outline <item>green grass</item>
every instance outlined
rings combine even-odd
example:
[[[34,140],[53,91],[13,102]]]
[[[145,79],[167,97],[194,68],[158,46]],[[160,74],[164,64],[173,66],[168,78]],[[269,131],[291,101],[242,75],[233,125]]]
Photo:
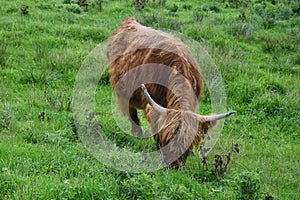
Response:
[[[144,11],[135,11],[133,1],[110,0],[103,3],[103,10],[99,11],[95,0],[87,1],[91,4],[87,10],[63,0],[40,1],[1,1],[0,14],[0,199],[205,199],[265,199],[267,194],[280,199],[300,199],[300,193],[300,140],[300,102],[299,98],[300,78],[300,28],[299,5],[296,1],[278,1],[274,4],[270,1],[194,1],[171,0],[163,1],[149,1]],[[228,110],[236,110],[237,114],[227,119],[221,136],[209,157],[209,171],[202,166],[197,153],[189,158],[185,169],[177,171],[163,169],[150,173],[137,173],[121,172],[112,168],[105,166],[92,156],[84,146],[75,128],[71,109],[72,93],[77,72],[86,56],[100,43],[109,38],[114,29],[118,27],[123,19],[134,15],[143,24],[157,28],[177,31],[201,43],[208,51],[221,72],[226,89]],[[96,116],[106,136],[120,147],[126,147],[135,152],[154,150],[155,144],[153,138],[140,140],[130,136],[118,127],[111,113],[111,101],[112,91],[105,73],[98,85],[96,96]],[[224,175],[213,175],[211,172],[214,154],[226,154],[230,150],[233,140],[240,145],[240,154],[234,154],[228,170]],[[201,113],[206,115],[210,110],[210,99],[207,89],[200,103]],[[29,5],[29,14],[21,16],[20,9],[24,5]],[[147,126],[147,121],[143,118],[143,126]]]

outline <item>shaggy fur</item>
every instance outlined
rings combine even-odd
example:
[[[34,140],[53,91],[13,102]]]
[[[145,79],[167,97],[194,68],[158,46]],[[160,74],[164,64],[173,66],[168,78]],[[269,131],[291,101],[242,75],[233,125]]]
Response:
[[[184,164],[188,155],[194,146],[198,146],[201,140],[201,134],[206,134],[211,125],[210,123],[203,123],[203,121],[194,111],[199,100],[202,89],[202,78],[196,62],[191,53],[187,48],[180,40],[169,34],[141,25],[133,18],[129,18],[124,20],[122,24],[113,34],[108,43],[107,54],[110,67],[109,71],[111,84],[115,92],[117,102],[122,112],[129,117],[132,124],[132,131],[138,135],[142,135],[142,131],[136,109],[143,109],[155,135],[155,139],[157,144],[157,149],[162,151],[165,163],[170,167],[178,168],[180,163]],[[140,86],[142,83],[146,84],[147,89],[152,98],[163,107],[168,108],[168,112],[163,114],[157,113],[148,103]]]

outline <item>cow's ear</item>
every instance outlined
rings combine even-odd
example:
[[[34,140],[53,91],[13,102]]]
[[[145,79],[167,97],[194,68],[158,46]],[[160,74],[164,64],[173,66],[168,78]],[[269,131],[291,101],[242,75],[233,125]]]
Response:
[[[208,130],[212,128],[218,124],[218,120],[213,120],[215,121],[206,122]],[[208,116],[212,116],[216,114],[210,113],[212,114],[208,114]]]
[[[218,124],[218,120],[214,120],[216,121],[207,122],[209,125],[209,129],[210,129],[217,125]]]
[[[213,121],[209,122],[204,122],[200,120],[199,122],[199,126],[201,129],[201,133],[206,134],[207,134],[209,130],[218,124],[218,120]]]
[[[210,129],[217,125],[219,121],[218,120],[214,120],[214,121],[207,122],[205,123],[208,131]],[[211,113],[206,116],[212,116],[216,114],[213,113]]]

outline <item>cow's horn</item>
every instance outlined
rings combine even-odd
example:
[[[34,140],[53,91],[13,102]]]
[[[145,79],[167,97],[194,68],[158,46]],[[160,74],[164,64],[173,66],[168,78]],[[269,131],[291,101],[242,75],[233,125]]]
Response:
[[[154,110],[160,113],[162,113],[166,112],[166,108],[163,107],[156,103],[152,98],[148,92],[144,84],[141,84],[141,86],[144,92],[146,98],[148,102],[152,107]]]
[[[222,119],[223,118],[228,117],[228,116],[233,114],[237,112],[234,111],[230,111],[230,112],[220,114],[212,115],[204,116],[204,121],[206,122],[210,122]]]

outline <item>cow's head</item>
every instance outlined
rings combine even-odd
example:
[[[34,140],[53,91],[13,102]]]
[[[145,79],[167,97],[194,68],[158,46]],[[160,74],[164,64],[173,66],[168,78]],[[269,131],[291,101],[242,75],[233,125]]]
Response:
[[[141,86],[144,92],[146,98],[149,104],[147,106],[145,110],[148,119],[155,134],[155,138],[158,146],[162,153],[164,161],[168,167],[173,168],[179,168],[182,163],[184,165],[187,157],[191,152],[194,147],[198,147],[201,141],[212,127],[216,125],[217,121],[230,115],[236,113],[233,111],[221,114],[201,115],[194,112],[180,109],[180,110],[165,108],[156,103],[151,97],[143,83]]]

